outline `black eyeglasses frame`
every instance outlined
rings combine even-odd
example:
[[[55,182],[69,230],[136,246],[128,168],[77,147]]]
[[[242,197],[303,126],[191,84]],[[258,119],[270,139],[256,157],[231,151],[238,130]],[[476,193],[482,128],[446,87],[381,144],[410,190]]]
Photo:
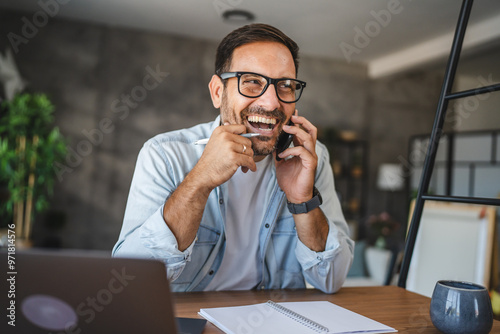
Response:
[[[250,98],[257,98],[263,95],[266,91],[270,84],[274,84],[276,95],[281,102],[286,103],[296,103],[300,98],[302,94],[303,90],[306,86],[306,82],[297,79],[291,78],[271,78],[261,74],[253,72],[239,71],[234,72],[225,72],[219,75],[222,80],[226,80],[234,77],[238,77],[238,92],[243,96]],[[267,83],[260,94],[256,96],[251,96],[243,94],[240,90],[240,77],[245,74],[251,74],[260,76],[266,79]],[[285,101],[279,96],[276,84],[280,81],[284,80],[293,80],[301,85],[300,93],[297,98],[293,101]]]

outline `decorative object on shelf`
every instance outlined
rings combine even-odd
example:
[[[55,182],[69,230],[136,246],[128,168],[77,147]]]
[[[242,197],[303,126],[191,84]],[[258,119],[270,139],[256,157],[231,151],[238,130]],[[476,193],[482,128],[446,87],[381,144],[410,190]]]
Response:
[[[349,202],[349,210],[352,212],[358,212],[360,208],[360,201],[359,199],[354,197],[355,198],[351,198]]]
[[[54,107],[46,95],[25,93],[16,96],[10,101],[2,103],[0,111],[0,185],[6,185],[8,196],[6,200],[0,202],[0,212],[5,215],[10,216],[16,226],[16,242],[23,240],[29,243],[34,215],[47,209],[49,205],[48,198],[52,193],[55,175],[53,162],[64,159],[66,152],[66,143],[59,131],[53,124],[53,115]]]
[[[350,130],[343,130],[339,132],[339,138],[345,141],[352,141],[358,139],[358,135],[357,132]]]
[[[400,228],[401,224],[394,219],[386,212],[383,212],[377,215],[372,215],[368,218],[367,222],[368,234],[368,243],[375,246],[375,247],[384,249],[388,247],[391,242],[391,238],[395,237]]]
[[[332,168],[334,175],[341,175],[342,171],[342,165],[340,161],[338,160],[334,160],[332,163]]]
[[[352,159],[351,176],[354,178],[361,178],[363,174],[363,158],[360,153],[361,152],[355,152]]]

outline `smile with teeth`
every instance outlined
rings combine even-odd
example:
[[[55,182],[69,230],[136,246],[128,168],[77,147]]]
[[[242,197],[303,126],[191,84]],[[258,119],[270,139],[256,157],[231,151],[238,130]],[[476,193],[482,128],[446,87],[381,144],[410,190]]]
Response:
[[[249,115],[247,119],[251,126],[261,131],[266,132],[272,132],[277,122],[278,121],[274,118],[268,118],[260,116],[254,115],[250,116]]]

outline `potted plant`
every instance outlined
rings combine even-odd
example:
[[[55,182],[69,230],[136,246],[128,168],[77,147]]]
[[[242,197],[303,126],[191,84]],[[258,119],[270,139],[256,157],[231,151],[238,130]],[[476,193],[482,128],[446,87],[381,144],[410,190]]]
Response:
[[[388,246],[392,240],[391,239],[395,238],[400,228],[400,223],[397,221],[390,215],[386,212],[383,212],[377,215],[372,215],[367,219],[368,235],[369,243],[373,245],[378,248],[383,249],[388,248]]]
[[[12,100],[3,102],[0,109],[0,184],[6,189],[7,195],[0,202],[0,215],[7,217],[15,224],[16,240],[24,239],[29,242],[35,213],[39,213],[49,208],[49,197],[52,193],[55,175],[53,163],[64,158],[66,151],[66,143],[59,131],[53,124],[53,116],[54,106],[45,94],[36,94],[25,93],[15,95]]]

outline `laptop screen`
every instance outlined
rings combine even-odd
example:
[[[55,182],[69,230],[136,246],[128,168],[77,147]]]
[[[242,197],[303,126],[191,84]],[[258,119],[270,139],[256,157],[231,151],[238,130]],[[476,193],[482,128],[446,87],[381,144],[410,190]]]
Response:
[[[0,333],[168,333],[178,333],[165,267],[161,261],[152,260],[114,258],[88,253],[46,252],[45,251],[16,252],[11,270],[3,270],[3,274],[8,275],[0,283],[2,293],[1,306],[7,313],[0,325]],[[2,257],[7,262],[7,253],[3,252]]]

